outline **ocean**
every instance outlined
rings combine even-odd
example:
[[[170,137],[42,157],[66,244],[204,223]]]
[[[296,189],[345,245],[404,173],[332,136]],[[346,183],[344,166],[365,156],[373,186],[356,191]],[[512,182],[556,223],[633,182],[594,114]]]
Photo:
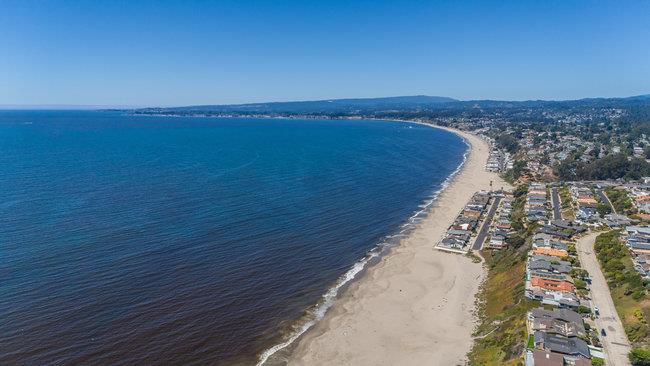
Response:
[[[414,226],[450,176],[462,163],[468,146],[455,134],[421,125],[386,121],[374,121],[169,117],[135,116],[105,111],[0,111],[0,310],[0,365],[59,365],[82,364],[105,365],[249,365],[283,347],[321,317],[339,290],[361,270],[368,260],[381,254]]]

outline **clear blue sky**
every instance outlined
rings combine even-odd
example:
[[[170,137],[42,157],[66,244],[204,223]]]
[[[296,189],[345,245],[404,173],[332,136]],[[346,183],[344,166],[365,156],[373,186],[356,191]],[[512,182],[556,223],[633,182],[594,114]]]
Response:
[[[467,99],[561,99],[601,96],[624,96],[650,93],[650,1],[263,1],[49,1],[0,1],[0,104],[154,105],[158,106],[428,94]]]

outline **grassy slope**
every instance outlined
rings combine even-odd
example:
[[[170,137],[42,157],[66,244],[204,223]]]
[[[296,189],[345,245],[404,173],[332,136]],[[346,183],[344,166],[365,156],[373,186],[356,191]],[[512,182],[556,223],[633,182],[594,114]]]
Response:
[[[521,356],[524,349],[527,336],[525,322],[527,312],[537,305],[524,297],[524,284],[526,252],[515,249],[509,249],[498,252],[483,251],[489,271],[487,279],[483,285],[479,298],[479,317],[481,321],[475,333],[477,338],[471,351],[468,356],[470,365],[523,365],[523,360]]]
[[[641,279],[634,269],[631,258],[625,246],[618,240],[618,231],[612,231],[597,236],[595,249],[602,268],[609,285],[612,297],[629,339],[635,347],[650,347],[650,328],[647,323],[650,318],[650,299],[643,288]]]
[[[523,365],[522,353],[526,344],[526,330],[525,321],[527,312],[538,304],[525,298],[524,294],[525,264],[529,245],[528,239],[535,228],[523,226],[523,206],[525,199],[526,190],[522,188],[519,192],[515,191],[516,197],[513,215],[513,227],[517,232],[516,238],[509,239],[511,244],[509,249],[498,251],[485,250],[481,252],[488,270],[488,276],[482,287],[478,297],[480,323],[475,333],[476,339],[472,349],[468,355],[469,365]]]

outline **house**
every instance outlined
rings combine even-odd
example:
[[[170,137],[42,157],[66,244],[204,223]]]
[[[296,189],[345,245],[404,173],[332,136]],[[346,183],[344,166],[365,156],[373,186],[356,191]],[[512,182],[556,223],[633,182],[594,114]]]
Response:
[[[538,247],[533,249],[533,254],[538,255],[547,255],[556,257],[561,258],[568,257],[568,251],[566,250],[553,248],[545,247]]]
[[[647,214],[650,213],[650,200],[645,201],[637,202],[637,206],[639,210],[640,211]]]
[[[559,260],[555,257],[546,255],[533,255],[528,262],[528,269],[532,271],[543,271],[559,273],[567,274],[571,271],[572,267],[571,263],[566,261]]]
[[[633,149],[633,153],[635,157],[641,157],[645,156],[643,147],[639,146],[634,146]]]
[[[527,211],[527,219],[532,222],[544,220],[546,220],[547,216],[547,213],[545,208],[541,208],[529,207]]]
[[[508,221],[506,221],[500,220],[496,226],[498,229],[509,230],[512,228],[511,223]]]
[[[650,195],[646,194],[648,193],[644,191],[643,192],[636,196],[635,199],[635,203],[640,212],[645,213],[650,213]]]
[[[650,254],[643,254],[636,256],[633,261],[635,270],[645,278],[646,278],[650,277]]]
[[[593,365],[589,359],[578,356],[564,355],[564,354],[543,350],[536,349],[532,350],[527,350],[525,364],[527,366],[588,366]]]
[[[576,200],[579,205],[597,205],[597,203],[598,203],[596,199],[590,196],[580,196],[582,197],[578,197]]]
[[[650,253],[650,227],[640,226],[627,226],[626,231],[627,235],[626,242],[627,247],[634,253],[637,255]]]
[[[585,341],[577,337],[573,337],[569,338],[540,331],[534,331],[534,342],[535,348],[562,354],[582,357],[586,358],[590,358],[591,356],[589,348]]]
[[[490,240],[488,244],[488,247],[492,249],[501,249],[507,246],[507,244],[505,240],[505,237],[501,236],[493,235]]]
[[[579,308],[580,302],[579,300],[574,294],[565,292],[546,291],[542,296],[540,300],[542,304],[552,305],[559,308],[563,308],[575,310]]]
[[[550,235],[560,239],[570,239],[574,233],[575,231],[571,229],[569,230],[565,229],[561,230],[556,227],[549,225],[544,225],[538,230],[542,233]]]
[[[467,230],[459,229],[451,229],[446,232],[450,235],[460,236],[471,235],[471,232]]]
[[[560,241],[561,237],[557,235],[554,235],[554,231],[549,232],[542,232],[538,233],[533,236],[532,241],[533,248],[541,248],[539,247],[553,248],[565,250],[568,250],[568,245]],[[541,232],[544,227],[540,229]]]
[[[631,224],[632,220],[630,220],[627,216],[619,214],[606,214],[603,221],[606,225],[610,227],[615,228],[626,226]]]
[[[550,224],[560,229],[567,229],[580,230],[580,229],[584,230],[585,228],[581,226],[570,220],[558,219],[554,220],[550,220]]]
[[[587,228],[583,226],[574,221],[568,220],[563,220],[551,220],[549,225],[557,231],[559,231],[573,235],[573,234],[585,232]]]
[[[532,300],[537,300],[544,304],[555,306],[559,308],[565,308],[575,310],[579,307],[580,303],[575,294],[569,292],[545,290],[538,288],[526,287],[525,296]]]
[[[531,279],[537,277],[539,278],[559,281],[565,280],[563,281],[571,282],[571,277],[566,274],[551,272],[552,271],[538,270],[529,270],[529,275]]]
[[[536,331],[543,331],[550,334],[558,334],[567,337],[584,337],[586,333],[581,315],[569,309],[560,309],[546,310],[543,308],[535,308],[528,312],[527,317],[527,327],[530,334]]]
[[[637,234],[650,235],[650,226],[629,226],[625,228],[628,235],[633,234]]]
[[[537,277],[532,277],[530,282],[532,287],[538,287],[545,290],[556,291],[573,292],[575,291],[575,287],[572,283],[565,280],[559,280]]]
[[[581,204],[583,205],[578,205],[576,212],[576,217],[581,220],[586,220],[588,221],[597,219],[599,216],[597,211],[597,207],[594,203],[594,205],[587,205]]]
[[[481,214],[481,212],[470,209],[465,209],[462,214],[464,216],[468,217],[479,218]]]
[[[439,244],[441,247],[453,249],[462,249],[466,246],[466,241],[451,237],[447,237],[443,239],[442,239]]]
[[[568,251],[568,245],[560,241],[553,237],[553,235],[546,233],[538,233],[533,236],[532,240],[532,244],[533,248],[553,248]]]

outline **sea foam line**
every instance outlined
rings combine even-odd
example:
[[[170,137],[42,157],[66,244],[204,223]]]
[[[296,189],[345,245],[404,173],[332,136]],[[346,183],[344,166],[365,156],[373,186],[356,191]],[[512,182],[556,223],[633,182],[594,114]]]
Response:
[[[382,242],[369,251],[364,258],[355,263],[352,267],[338,279],[334,286],[330,287],[316,306],[312,313],[312,317],[291,334],[291,336],[285,341],[266,349],[260,356],[256,366],[261,366],[272,356],[279,351],[289,346],[297,339],[324,317],[329,308],[333,305],[340,288],[355,279],[356,275],[364,269],[369,261],[380,256],[389,246],[387,242]],[[462,169],[466,162],[472,147],[465,137],[458,135],[469,148],[464,152],[462,161],[456,169],[444,180],[439,189],[433,192],[430,199],[426,200],[424,205],[408,219],[406,223],[402,225],[403,229],[399,231],[400,235],[390,235],[386,238],[401,236],[413,224],[412,220],[422,213],[428,212],[430,207],[436,201],[438,197],[451,183],[456,176]],[[431,127],[434,127],[423,123],[408,121],[402,121],[398,120],[397,122],[403,122],[419,124]]]

